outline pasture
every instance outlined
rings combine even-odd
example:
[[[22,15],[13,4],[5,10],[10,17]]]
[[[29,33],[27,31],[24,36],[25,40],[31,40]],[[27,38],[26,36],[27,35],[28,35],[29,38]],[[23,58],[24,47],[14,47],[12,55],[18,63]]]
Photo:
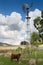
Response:
[[[1,54],[0,57],[0,65],[29,65],[29,61],[32,57],[32,59],[37,59],[37,65],[43,65],[43,50],[36,50],[32,49],[34,48],[30,49],[29,48],[27,49],[25,48],[23,49],[19,47],[15,50],[14,48],[12,52],[12,50],[7,52],[8,53],[0,53]],[[19,62],[18,62],[14,59],[15,60],[11,61],[10,53],[14,53],[15,54],[19,53],[20,51],[22,54],[22,55],[19,60]],[[35,57],[35,51],[37,52],[37,55]],[[31,55],[30,53],[31,50]],[[5,48],[4,50],[6,50]]]

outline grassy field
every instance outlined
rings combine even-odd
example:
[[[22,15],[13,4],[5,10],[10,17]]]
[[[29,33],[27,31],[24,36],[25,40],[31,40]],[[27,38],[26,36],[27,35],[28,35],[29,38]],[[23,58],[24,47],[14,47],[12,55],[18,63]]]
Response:
[[[15,60],[11,61],[10,57],[5,56],[5,54],[4,52],[1,56],[0,54],[0,65],[29,65],[29,59],[32,58],[39,60],[39,59],[43,59],[43,50],[36,50],[37,53],[37,57],[35,57],[35,50],[34,49],[30,49],[30,50],[28,49],[23,49],[19,48],[15,50],[12,52],[16,54],[19,53],[21,51],[23,55],[22,54],[22,58],[21,56],[19,62],[18,62]],[[38,60],[37,65],[43,65],[43,61],[39,61]],[[30,55],[29,51],[31,50],[31,53]]]

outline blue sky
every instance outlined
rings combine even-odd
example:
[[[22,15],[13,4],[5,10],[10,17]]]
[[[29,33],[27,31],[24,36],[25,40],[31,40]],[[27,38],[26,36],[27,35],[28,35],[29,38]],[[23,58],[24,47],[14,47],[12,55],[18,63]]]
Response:
[[[25,3],[30,4],[33,2],[34,4],[32,8],[29,10],[35,10],[36,8],[40,10],[43,10],[43,0],[0,0],[0,13],[6,15],[10,15],[12,11],[13,12],[15,12],[22,13],[20,14],[24,17],[25,14],[24,13],[22,9],[22,5]]]

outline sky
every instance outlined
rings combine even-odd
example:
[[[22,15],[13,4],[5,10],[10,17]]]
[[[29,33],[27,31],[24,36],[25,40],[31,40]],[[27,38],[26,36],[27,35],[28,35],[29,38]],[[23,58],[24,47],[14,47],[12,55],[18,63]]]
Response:
[[[19,13],[21,13],[21,14],[23,18],[24,21],[24,16],[25,14],[22,9],[23,4],[26,3],[30,5],[32,2],[33,4],[33,6],[30,10],[32,11],[36,9],[36,8],[40,10],[43,10],[43,0],[0,0],[0,13],[1,13],[5,15],[7,14],[8,15],[12,14],[10,13],[14,11],[15,11]]]
[[[42,1],[40,0],[0,0],[0,42],[2,42],[10,44],[19,45],[22,40],[24,40],[24,36],[26,39],[26,21],[25,16],[26,18],[26,13],[24,13],[22,7],[24,3],[28,4],[29,6],[32,2],[33,3],[33,7],[31,8],[30,9],[29,16],[32,18],[28,21],[31,21],[29,22],[30,26],[29,24],[29,29],[31,32],[36,31],[37,31],[34,26],[33,23],[34,25],[34,21],[33,20],[39,16],[41,17],[41,10],[43,10],[43,0]],[[29,35],[30,37],[30,34]]]

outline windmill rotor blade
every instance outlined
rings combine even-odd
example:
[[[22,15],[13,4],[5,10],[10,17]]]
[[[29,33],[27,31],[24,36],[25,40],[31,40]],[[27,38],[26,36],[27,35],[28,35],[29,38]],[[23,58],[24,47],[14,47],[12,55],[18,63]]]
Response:
[[[29,7],[30,9],[33,5],[33,4],[32,2]]]
[[[24,12],[25,12],[34,5],[33,4],[32,2],[30,5],[26,4],[23,4],[22,8]]]
[[[25,9],[29,8],[28,4],[24,4],[22,8],[25,10]]]
[[[25,12],[26,11],[25,4],[22,6],[23,11]]]
[[[26,9],[30,9],[29,8],[28,4],[23,4],[22,8],[24,11],[25,12],[28,10]]]

